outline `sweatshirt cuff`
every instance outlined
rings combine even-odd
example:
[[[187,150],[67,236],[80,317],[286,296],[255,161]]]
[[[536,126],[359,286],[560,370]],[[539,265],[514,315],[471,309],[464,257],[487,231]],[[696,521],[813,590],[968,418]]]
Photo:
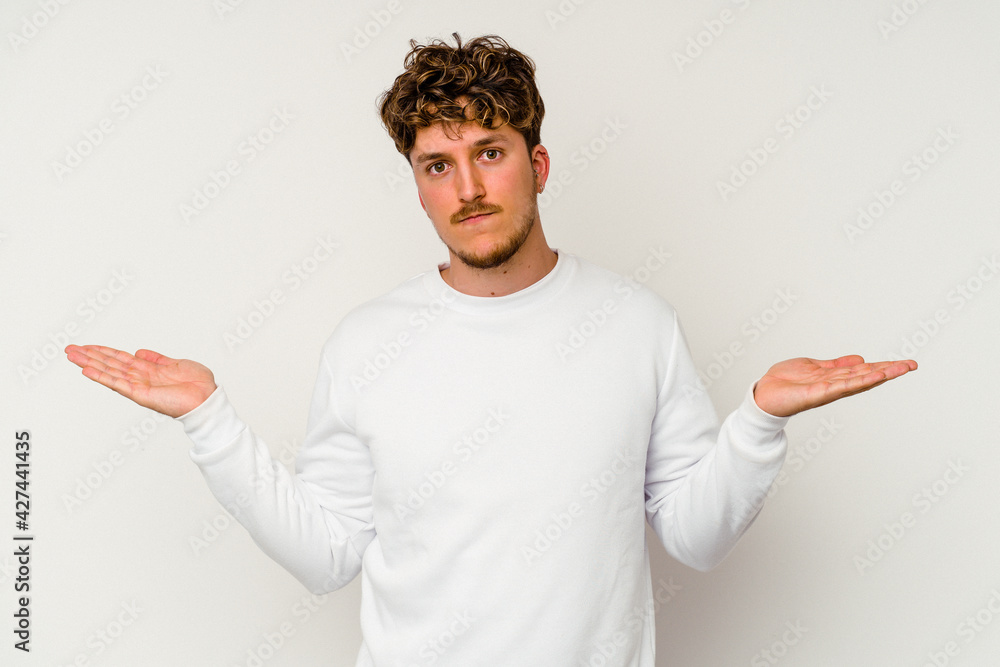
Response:
[[[791,417],[779,417],[766,412],[757,405],[753,397],[756,381],[749,388],[742,403],[734,415],[733,429],[740,434],[738,448],[742,456],[752,461],[763,462],[784,456],[787,440],[781,433]]]
[[[235,439],[245,427],[229,400],[223,388],[220,384],[213,393],[202,403],[190,411],[175,418],[182,426],[185,432],[194,444],[191,455],[204,455],[219,449]]]

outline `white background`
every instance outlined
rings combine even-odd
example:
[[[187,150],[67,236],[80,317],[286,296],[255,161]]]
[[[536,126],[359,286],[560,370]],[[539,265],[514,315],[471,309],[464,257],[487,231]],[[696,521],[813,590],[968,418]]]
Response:
[[[401,70],[409,39],[497,33],[534,58],[547,111],[541,136],[565,185],[546,189],[541,216],[549,243],[624,274],[636,272],[654,247],[672,255],[645,283],[676,305],[721,418],[772,363],[794,356],[913,357],[921,370],[875,390],[795,417],[788,426],[790,454],[776,492],[745,539],[718,569],[701,574],[670,560],[650,530],[654,580],[681,588],[658,611],[658,665],[917,665],[991,665],[1000,651],[1000,582],[997,495],[998,249],[999,6],[992,2],[609,2],[452,2],[354,3],[245,1],[228,11],[207,0],[163,3],[94,0],[66,4],[8,1],[0,9],[0,273],[3,362],[0,465],[0,663],[39,665],[256,665],[353,665],[359,643],[359,582],[314,601],[294,579],[262,554],[208,493],[181,429],[82,377],[60,352],[67,342],[150,349],[206,363],[254,430],[286,458],[301,441],[321,344],[346,311],[448,258],[417,202],[413,181],[378,121],[375,100]],[[31,431],[32,653],[13,650],[14,432]],[[244,342],[227,345],[226,337],[276,288],[284,298]],[[339,247],[297,286],[283,277],[312,255],[320,237]],[[240,167],[223,188],[210,186],[231,159]],[[277,134],[265,132],[277,111],[290,117]],[[271,141],[249,161],[250,135]],[[187,221],[180,206],[194,207],[197,192],[210,195]],[[793,295],[783,313],[772,310],[778,291]],[[858,226],[859,208],[878,214]]]

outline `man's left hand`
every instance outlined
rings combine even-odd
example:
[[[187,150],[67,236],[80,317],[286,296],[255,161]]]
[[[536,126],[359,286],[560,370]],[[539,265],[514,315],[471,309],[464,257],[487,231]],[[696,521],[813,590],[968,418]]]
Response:
[[[756,385],[753,393],[755,402],[764,411],[776,416],[785,417],[832,402],[841,398],[866,391],[883,383],[917,369],[917,364],[914,360],[890,361],[867,363],[859,355],[849,355],[830,360],[820,360],[805,358],[797,358],[784,361],[772,366]]]

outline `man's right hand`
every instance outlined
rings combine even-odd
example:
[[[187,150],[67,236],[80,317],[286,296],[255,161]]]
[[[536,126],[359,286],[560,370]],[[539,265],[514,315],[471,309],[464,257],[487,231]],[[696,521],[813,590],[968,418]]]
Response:
[[[213,373],[202,364],[187,359],[173,359],[150,350],[139,349],[134,356],[126,352],[98,345],[69,345],[64,350],[69,361],[81,367],[83,375],[92,380],[108,387],[138,404],[171,417],[177,417],[191,411],[207,399],[216,389]]]

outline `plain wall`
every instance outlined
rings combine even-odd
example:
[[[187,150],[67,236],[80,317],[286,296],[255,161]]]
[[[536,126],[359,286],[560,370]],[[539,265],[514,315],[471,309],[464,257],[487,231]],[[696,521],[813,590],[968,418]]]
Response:
[[[703,574],[672,561],[649,530],[654,579],[664,601],[657,609],[658,665],[864,665],[989,664],[1000,651],[1000,520],[997,509],[998,304],[999,5],[980,1],[620,3],[605,0],[485,3],[451,2],[61,2],[5,1],[0,8],[0,324],[3,338],[0,497],[8,497],[0,555],[0,617],[14,627],[14,432],[31,430],[32,652],[24,656],[5,627],[0,663],[41,665],[255,665],[353,665],[359,642],[359,582],[316,600],[260,551],[214,500],[188,455],[189,442],[179,427],[85,379],[60,351],[68,342],[151,349],[208,364],[240,413],[285,461],[301,442],[321,344],[346,311],[448,258],[418,203],[411,175],[378,121],[375,100],[401,70],[409,39],[497,33],[534,58],[547,111],[541,136],[553,159],[541,215],[549,244],[644,281],[676,306],[720,417],[735,409],[748,386],[774,363],[792,357],[916,358],[921,370],[873,391],[798,415],[788,424],[789,457],[764,512],[720,568]],[[637,274],[653,248],[671,255],[661,270]],[[338,245],[332,257],[310,264],[319,239]],[[282,301],[260,319],[253,311],[277,289]],[[248,317],[258,323],[246,340],[229,340]]]

